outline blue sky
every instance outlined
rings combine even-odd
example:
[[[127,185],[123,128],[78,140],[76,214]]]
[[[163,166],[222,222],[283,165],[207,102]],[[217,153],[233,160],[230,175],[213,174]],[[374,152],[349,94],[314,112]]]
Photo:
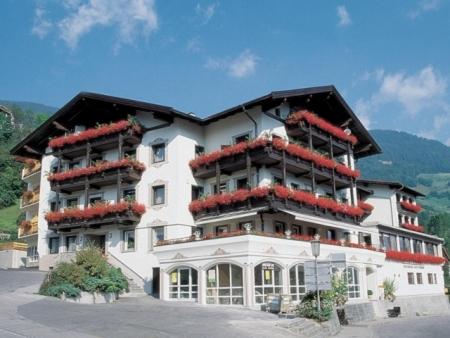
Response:
[[[437,139],[450,146],[450,90],[448,84],[450,76],[450,0],[386,1],[317,1],[219,0],[215,1],[163,0],[41,0],[35,1],[1,0],[0,7],[1,74],[0,99],[34,101],[60,107],[80,91],[90,91],[160,103],[204,116],[275,90],[334,84],[367,126],[371,128],[404,130],[424,137]]]

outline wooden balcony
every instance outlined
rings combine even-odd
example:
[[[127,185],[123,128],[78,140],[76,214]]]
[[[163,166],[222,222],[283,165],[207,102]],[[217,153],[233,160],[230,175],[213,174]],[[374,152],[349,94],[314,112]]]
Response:
[[[60,156],[65,159],[73,159],[79,157],[85,156],[87,152],[88,142],[91,150],[91,156],[95,155],[96,153],[100,154],[105,151],[113,149],[117,149],[121,137],[123,144],[123,150],[126,151],[133,148],[141,142],[141,135],[136,134],[129,130],[124,132],[108,135],[102,136],[93,140],[83,142],[79,142],[75,144],[71,145],[67,145],[61,148],[54,151],[53,154],[56,156]]]
[[[63,193],[71,194],[71,193],[85,189],[87,181],[89,188],[96,189],[103,187],[117,184],[118,180],[125,183],[132,183],[140,180],[142,172],[131,168],[122,168],[118,169],[111,169],[103,172],[88,176],[82,176],[75,178],[62,181],[51,181],[51,189],[54,191],[59,191]]]
[[[22,178],[24,179],[36,173],[40,172],[41,168],[41,162],[37,161],[31,161],[34,163],[26,164],[25,165],[22,172]]]
[[[39,202],[40,194],[39,189],[37,189],[33,191],[25,191],[22,196],[21,203],[21,208],[24,208]]]
[[[286,171],[298,177],[304,177],[308,179],[312,179],[312,174],[314,171],[315,179],[317,184],[332,184],[333,176],[333,171],[329,169],[317,167],[312,168],[311,162],[298,158],[286,153]],[[261,167],[261,166],[272,167],[283,170],[283,152],[270,146],[249,150],[249,155],[252,166]],[[246,169],[247,165],[247,158],[245,153],[225,157],[219,160],[220,172],[228,175],[233,172]],[[212,163],[211,165],[203,166],[193,170],[194,177],[199,178],[211,178],[216,176],[216,164]],[[351,186],[351,178],[336,172],[334,174],[337,189],[347,188]]]
[[[326,132],[314,126],[311,126],[311,136],[314,149],[319,149],[327,152],[330,151],[330,139],[332,147],[334,156],[340,156],[348,153],[348,143],[337,138],[331,136]],[[306,144],[310,143],[309,142],[309,128],[305,123],[301,123],[297,125],[292,125],[286,124],[286,129],[287,133],[290,137],[294,137],[300,140]]]
[[[229,205],[218,205],[212,208],[202,210],[193,214],[196,221],[214,218],[215,217],[223,217],[229,214],[243,213],[254,210],[267,213],[276,213],[280,211],[287,210],[302,214],[326,218],[327,219],[344,222],[358,224],[370,214],[366,213],[361,217],[355,217],[346,215],[339,213],[335,213],[319,207],[282,198],[276,196],[272,192],[268,196],[256,198],[251,198],[245,201],[233,203]]]
[[[83,228],[89,228],[93,229],[98,228],[109,225],[132,225],[138,223],[140,218],[131,212],[120,214],[115,214],[109,215],[102,217],[98,217],[88,220],[82,221],[72,220],[68,220],[57,223],[49,223],[48,228],[54,231],[68,231],[72,229]]]
[[[38,233],[38,216],[34,216],[31,220],[25,221],[24,221],[19,225],[18,236],[19,238],[27,236],[30,236]]]

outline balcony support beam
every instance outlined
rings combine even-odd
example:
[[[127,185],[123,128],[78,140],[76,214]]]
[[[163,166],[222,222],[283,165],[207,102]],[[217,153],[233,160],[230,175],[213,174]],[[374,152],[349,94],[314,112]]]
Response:
[[[286,180],[287,176],[286,169],[286,154],[285,150],[283,150],[282,155],[282,181],[284,186],[286,186]]]
[[[89,179],[86,175],[85,179],[85,183],[84,202],[84,207],[87,208],[89,204]],[[90,165],[91,157],[91,151],[92,151],[90,142],[87,142],[86,145],[86,166],[88,166]]]
[[[56,211],[59,211],[59,205],[60,207],[59,197],[60,193],[59,184],[56,191],[56,198],[55,196],[56,206]],[[58,173],[61,172],[61,158],[60,154],[59,154],[57,162],[57,169]]]
[[[351,156],[352,150],[349,142],[347,142],[347,158],[348,166],[350,169],[354,169],[352,165],[351,164]],[[351,195],[350,193],[351,199],[351,205],[354,206],[355,206],[355,199],[354,195],[355,185],[354,181],[355,181],[352,177],[350,181],[351,183]]]
[[[337,200],[336,183],[335,170],[333,167],[332,174],[332,189],[333,199],[336,200]],[[334,160],[333,147],[333,142],[332,137],[333,136],[329,135],[329,153],[331,160],[335,161]]]
[[[315,194],[316,190],[316,182],[315,177],[314,162],[311,161],[311,181],[312,193]],[[312,127],[310,123],[308,123],[308,138],[309,148],[312,152],[314,150],[313,148],[312,131]]]
[[[119,167],[117,170],[117,195],[116,199],[117,203],[119,203],[121,199],[121,182],[122,184],[121,171]],[[123,135],[124,134],[120,133],[118,139],[118,160],[120,161],[123,157]]]
[[[251,158],[248,150],[247,149],[246,156],[246,163],[247,181],[247,185],[248,189],[254,188],[253,187],[251,176]]]

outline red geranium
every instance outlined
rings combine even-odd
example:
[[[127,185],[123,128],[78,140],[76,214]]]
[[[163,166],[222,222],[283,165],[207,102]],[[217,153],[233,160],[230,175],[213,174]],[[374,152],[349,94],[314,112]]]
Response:
[[[390,250],[386,252],[386,259],[390,260],[401,261],[423,264],[442,264],[445,262],[445,258],[436,256],[408,252],[400,251],[394,251]]]
[[[110,214],[123,213],[127,211],[132,211],[135,215],[140,216],[145,212],[145,206],[141,204],[134,202],[120,202],[112,204],[99,203],[84,209],[74,208],[68,208],[61,211],[49,212],[45,215],[45,219],[50,223],[59,223],[65,221],[69,221],[73,220],[80,221],[87,220],[95,218],[101,218],[106,216]]]
[[[308,111],[304,110],[295,113],[291,115],[285,122],[289,125],[296,125],[302,121],[306,121],[312,125],[344,141],[347,141],[354,145],[358,142],[357,138],[353,135],[348,135],[345,131],[340,128],[335,126],[327,121]]]
[[[419,213],[422,209],[422,207],[420,205],[411,203],[406,201],[401,201],[400,203],[403,208],[414,213]]]
[[[61,148],[67,145],[72,145],[79,142],[83,142],[103,136],[108,135],[115,134],[131,128],[137,133],[141,133],[141,129],[139,125],[135,124],[130,121],[126,120],[122,120],[114,123],[101,125],[95,128],[91,128],[76,134],[71,134],[55,138],[49,141],[49,146],[54,149],[57,148]]]
[[[402,226],[403,228],[414,231],[423,233],[424,231],[424,227],[420,225],[417,225],[409,223],[403,223]]]
[[[105,162],[100,164],[84,168],[78,168],[74,169],[64,172],[57,173],[49,175],[48,180],[51,181],[57,181],[59,182],[80,177],[90,176],[107,171],[108,170],[122,168],[132,168],[137,171],[141,172],[145,170],[145,166],[141,163],[137,161],[126,158],[117,161]]]

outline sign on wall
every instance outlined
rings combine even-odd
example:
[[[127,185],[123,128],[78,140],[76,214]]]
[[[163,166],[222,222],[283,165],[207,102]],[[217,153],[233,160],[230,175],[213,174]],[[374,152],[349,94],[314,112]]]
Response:
[[[324,290],[331,290],[331,265],[329,261],[317,261],[317,282],[319,291]],[[305,261],[304,267],[305,275],[305,286],[308,291],[317,291],[316,286],[316,279],[315,260]]]

